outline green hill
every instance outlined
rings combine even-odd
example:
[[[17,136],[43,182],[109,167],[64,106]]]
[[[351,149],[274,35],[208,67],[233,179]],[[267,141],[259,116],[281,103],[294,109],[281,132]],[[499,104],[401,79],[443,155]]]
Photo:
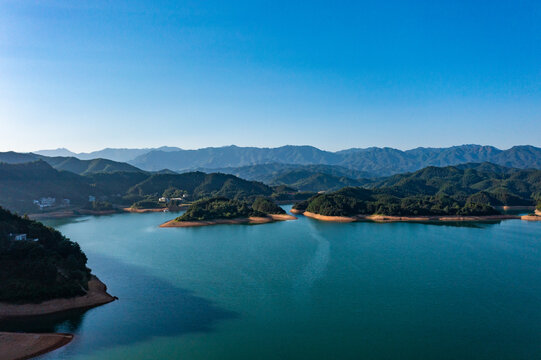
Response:
[[[430,167],[411,173],[395,175],[385,179],[374,181],[363,188],[347,188],[331,193],[314,196],[307,202],[298,204],[294,208],[324,215],[345,216],[360,214],[377,214],[402,216],[421,215],[489,215],[496,214],[495,206],[533,206],[541,193],[541,170],[528,169],[524,170],[507,168],[487,163],[481,164],[469,164],[457,167]]]
[[[158,197],[181,197],[186,194],[186,200],[197,200],[205,197],[220,196],[237,199],[254,198],[258,196],[269,196],[273,194],[273,188],[258,182],[243,180],[232,175],[220,174],[207,174],[198,172],[179,174],[152,174],[141,172],[114,172],[110,173],[102,172],[91,173],[83,176],[67,171],[58,171],[43,160],[14,164],[0,163],[0,205],[20,213],[34,213],[39,211],[39,207],[33,201],[45,198],[55,198],[55,203],[50,209],[68,205],[62,203],[64,199],[69,199],[70,207],[88,207],[89,195],[100,201],[105,201],[119,205],[128,206],[135,202],[142,201],[158,203]]]
[[[272,194],[272,189],[268,186],[258,182],[244,180],[232,175],[215,173],[211,174],[206,174],[202,172],[191,172],[180,174],[156,174],[149,177],[145,180],[129,189],[127,194],[132,195],[146,196],[144,195],[161,196],[167,190],[176,189],[186,191],[192,199],[196,199],[215,196],[219,197],[238,198],[242,198],[260,195],[268,196]]]
[[[231,167],[211,169],[197,169],[207,173],[219,172],[220,173],[231,174],[244,179],[249,180],[261,181],[267,184],[272,184],[276,183],[276,179],[283,176],[288,173],[298,171],[302,171],[309,176],[316,174],[325,174],[337,177],[344,177],[352,179],[371,178],[371,174],[364,172],[335,165],[310,164],[312,165],[288,164],[274,162],[272,163],[258,164],[239,167]]]
[[[53,157],[46,156],[29,153],[4,152],[0,154],[0,163],[18,164],[42,160],[46,162],[54,168],[60,170],[69,171],[81,175],[102,172],[114,172],[118,171],[129,172],[144,172],[144,171],[126,163],[103,159],[81,160],[74,157],[63,157],[59,156]]]
[[[363,181],[356,180],[341,176],[341,177],[328,174],[315,172],[300,169],[298,170],[293,170],[283,173],[272,180],[270,184],[274,186],[279,185],[284,185],[303,191],[312,191],[312,192],[337,190],[344,187],[359,186],[363,185]]]
[[[252,202],[244,200],[236,200],[223,197],[211,197],[213,198],[204,199],[197,201],[190,206],[184,214],[176,219],[178,221],[199,221],[221,219],[227,219],[244,218],[252,216],[265,216],[268,214],[285,214],[284,210],[273,202],[266,198],[262,197],[258,197]]]
[[[411,173],[395,175],[385,179],[373,182],[367,187],[374,188],[386,188],[391,193],[398,196],[419,195],[431,195],[442,194],[462,199],[480,192],[485,192],[491,194],[487,200],[489,205],[498,206],[513,206],[534,205],[534,199],[538,199],[541,192],[541,170],[527,169],[514,169],[487,163],[469,164],[457,166],[441,167],[430,167]]]
[[[191,205],[185,213],[176,219],[178,221],[199,221],[221,219],[226,219],[243,218],[258,215],[263,215],[251,208],[247,202],[220,197],[200,200]]]
[[[61,233],[38,222],[22,218],[0,208],[0,302],[20,303],[39,302],[56,298],[66,298],[85,294],[90,276],[90,271],[86,266],[87,259],[78,244],[64,237]],[[26,240],[16,240],[9,234],[26,234]]]
[[[43,157],[42,159],[58,170],[70,171],[82,175],[104,172],[109,173],[120,171],[123,172],[135,172],[142,173],[143,171],[129,164],[105,159],[81,160],[74,157],[51,157],[47,158]]]
[[[70,199],[71,204],[77,205],[81,205],[88,202],[88,195],[101,195],[101,191],[91,186],[84,177],[78,175],[67,171],[57,171],[41,159],[35,162],[18,164],[12,164],[0,163],[0,206],[22,213],[27,212],[35,212],[38,208],[33,203],[34,200],[45,198],[55,198],[58,204],[64,199]]]

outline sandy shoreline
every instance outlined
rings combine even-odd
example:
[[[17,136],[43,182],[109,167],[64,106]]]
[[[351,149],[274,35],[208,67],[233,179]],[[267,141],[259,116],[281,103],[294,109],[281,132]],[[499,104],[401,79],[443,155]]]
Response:
[[[158,212],[163,212],[168,208],[163,208],[145,209],[127,208],[123,208],[123,211],[133,213],[139,213]]]
[[[494,206],[495,209],[500,210],[506,211],[513,210],[518,211],[522,210],[526,211],[530,211],[535,209],[535,206]]]
[[[33,333],[16,333],[0,332],[0,358],[3,360],[18,360],[29,359],[55,350],[69,343],[73,338],[73,334],[53,333],[45,333],[41,334]]]
[[[7,318],[44,315],[76,309],[82,309],[91,308],[111,302],[118,299],[108,294],[106,285],[100,281],[97,277],[93,276],[88,285],[89,289],[87,294],[78,297],[63,299],[55,299],[36,304],[18,304],[0,303],[0,319]]]
[[[269,223],[279,221],[296,220],[297,218],[291,215],[283,214],[270,214],[266,217],[251,217],[247,218],[225,219],[219,219],[204,221],[177,221],[174,219],[160,225],[160,227],[166,228],[167,227],[195,227],[216,225],[225,224],[248,224],[252,225]]]
[[[138,213],[159,212],[170,211],[172,212],[181,211],[188,208],[190,206],[188,205],[182,205],[172,208],[166,208],[168,207],[160,208],[143,208],[139,209],[135,208],[123,208],[122,210],[126,212],[134,213]]]
[[[293,209],[293,207],[290,211],[291,213],[296,214],[303,214],[304,212],[304,210]]]
[[[506,215],[474,216],[397,216],[375,215],[340,216],[326,216],[305,211],[303,214],[307,217],[322,221],[344,223],[361,221],[384,222],[463,222],[470,221],[474,222],[485,221],[494,221],[515,219],[519,219],[531,221],[541,221],[541,216],[528,216]]]
[[[522,220],[531,221],[541,221],[541,214],[537,214],[536,212],[536,215],[526,215],[521,217]]]

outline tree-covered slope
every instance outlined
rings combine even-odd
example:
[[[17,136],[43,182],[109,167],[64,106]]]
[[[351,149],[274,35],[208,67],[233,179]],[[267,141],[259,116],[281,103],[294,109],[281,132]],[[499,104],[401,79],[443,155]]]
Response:
[[[458,166],[440,167],[428,167],[415,172],[397,175],[378,181],[372,182],[368,187],[375,188],[385,188],[394,194],[401,196],[414,195],[430,195],[443,194],[459,198],[465,198],[476,193],[483,192],[492,194],[487,199],[489,204],[495,206],[510,205],[508,206],[532,205],[541,193],[541,170],[527,169],[514,169],[488,163],[468,164]]]
[[[227,219],[244,218],[252,216],[258,216],[265,215],[252,209],[248,203],[244,201],[234,200],[222,197],[214,197],[212,198],[199,200],[191,205],[185,213],[176,219],[178,221],[200,221],[220,219]]]
[[[74,157],[70,157],[66,158],[62,157],[51,157],[49,158],[41,158],[45,161],[58,170],[63,170],[73,172],[77,174],[84,175],[94,173],[105,172],[109,173],[121,171],[122,172],[143,172],[143,171],[129,164],[110,160],[104,159],[80,160]]]
[[[275,186],[278,185],[284,185],[303,191],[311,191],[315,192],[322,191],[328,191],[337,190],[344,187],[357,186],[361,186],[365,182],[341,176],[336,176],[328,174],[308,171],[306,170],[292,170],[275,177],[270,184]]]
[[[352,216],[361,214],[368,215],[374,214],[396,216],[419,216],[442,215],[476,216],[495,215],[500,213],[489,205],[468,200],[464,201],[441,194],[433,196],[427,195],[413,195],[401,197],[392,194],[384,190],[373,190],[354,188],[345,188],[336,192],[316,195],[306,203],[294,207],[313,213],[330,216]]]
[[[24,303],[37,302],[58,298],[66,298],[85,294],[90,276],[90,271],[86,266],[87,259],[78,244],[64,237],[61,233],[38,222],[22,218],[0,208],[0,302]],[[9,234],[26,234],[28,240],[14,240]]]
[[[144,171],[129,164],[100,158],[88,160],[81,160],[75,157],[63,157],[59,156],[53,157],[46,156],[30,153],[2,152],[4,153],[0,153],[0,163],[18,164],[42,160],[46,162],[54,168],[58,170],[70,171],[71,172],[82,175],[101,172],[115,172],[119,171],[128,172],[142,172]]]
[[[243,180],[232,175],[220,174],[207,174],[198,172],[179,174],[151,174],[140,172],[115,172],[109,173],[101,172],[93,173],[83,176],[67,171],[58,171],[41,159],[35,162],[15,164],[0,163],[0,205],[20,213],[33,213],[40,210],[32,201],[50,197],[56,199],[55,206],[59,206],[64,199],[69,199],[71,206],[80,207],[88,205],[89,196],[93,196],[98,200],[112,202],[124,206],[128,206],[137,201],[146,200],[157,202],[159,197],[163,196],[172,197],[187,195],[189,200],[196,200],[204,197],[215,196],[225,196],[231,198],[243,198],[259,196],[270,196],[273,192],[273,188],[258,182]]]
[[[215,173],[211,174],[206,174],[202,172],[191,172],[180,174],[156,174],[151,176],[144,181],[136,185],[129,189],[128,194],[137,195],[150,195],[161,196],[165,190],[170,189],[184,190],[194,199],[212,196],[220,196],[232,198],[242,198],[251,196],[264,195],[266,196],[272,194],[272,189],[268,186],[258,182],[244,180],[231,175]]]
[[[492,164],[482,164],[469,164],[458,167],[428,167],[415,172],[392,176],[383,180],[374,181],[365,188],[346,188],[333,193],[317,195],[307,202],[297,204],[295,208],[324,215],[340,216],[362,214],[378,214],[403,216],[420,215],[491,215],[496,213],[495,206],[533,206],[541,194],[541,170],[525,169],[511,169]]]
[[[293,171],[303,171],[310,176],[316,174],[325,174],[337,177],[344,177],[354,179],[370,178],[372,174],[336,165],[329,165],[313,164],[309,165],[289,164],[273,162],[273,163],[258,164],[239,167],[229,167],[213,169],[203,168],[197,170],[208,173],[217,172],[229,174],[248,180],[253,180],[263,182],[267,184],[275,183],[275,179]]]
[[[33,202],[35,200],[46,197],[56,198],[59,203],[64,199],[70,199],[71,203],[76,204],[83,204],[88,201],[88,195],[100,195],[100,190],[93,187],[83,177],[68,171],[58,171],[42,160],[30,163],[12,164],[0,163],[0,205],[19,212],[30,212],[37,209]]]
[[[283,209],[270,200],[264,197],[257,197],[254,201],[229,199],[225,197],[213,197],[197,201],[190,206],[185,213],[176,219],[176,221],[200,221],[222,219],[228,219],[245,218],[253,216],[266,216],[269,214],[286,214]]]

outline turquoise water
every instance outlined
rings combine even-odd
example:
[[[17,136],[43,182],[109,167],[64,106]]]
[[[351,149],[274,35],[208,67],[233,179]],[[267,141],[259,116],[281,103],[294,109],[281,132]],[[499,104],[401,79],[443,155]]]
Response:
[[[110,293],[119,297],[119,301],[87,311],[0,325],[4,329],[34,331],[62,331],[76,333],[76,339],[66,347],[46,355],[43,359],[541,359],[541,224],[514,220],[497,223],[458,226],[403,223],[387,224],[362,223],[342,224],[324,223],[302,217],[295,221],[253,226],[224,225],[200,228],[158,228],[159,224],[175,216],[169,212],[91,217],[49,222],[80,245],[88,256],[90,268],[108,285]]]

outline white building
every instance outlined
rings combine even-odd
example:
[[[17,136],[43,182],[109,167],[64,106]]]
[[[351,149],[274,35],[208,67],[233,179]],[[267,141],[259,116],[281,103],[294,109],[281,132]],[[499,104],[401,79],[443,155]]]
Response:
[[[44,208],[54,206],[56,202],[56,198],[48,197],[44,197],[39,200],[34,200],[33,203],[38,206],[39,206],[41,210]]]
[[[27,234],[14,234],[10,233],[10,237],[12,240],[19,241],[27,240]]]

